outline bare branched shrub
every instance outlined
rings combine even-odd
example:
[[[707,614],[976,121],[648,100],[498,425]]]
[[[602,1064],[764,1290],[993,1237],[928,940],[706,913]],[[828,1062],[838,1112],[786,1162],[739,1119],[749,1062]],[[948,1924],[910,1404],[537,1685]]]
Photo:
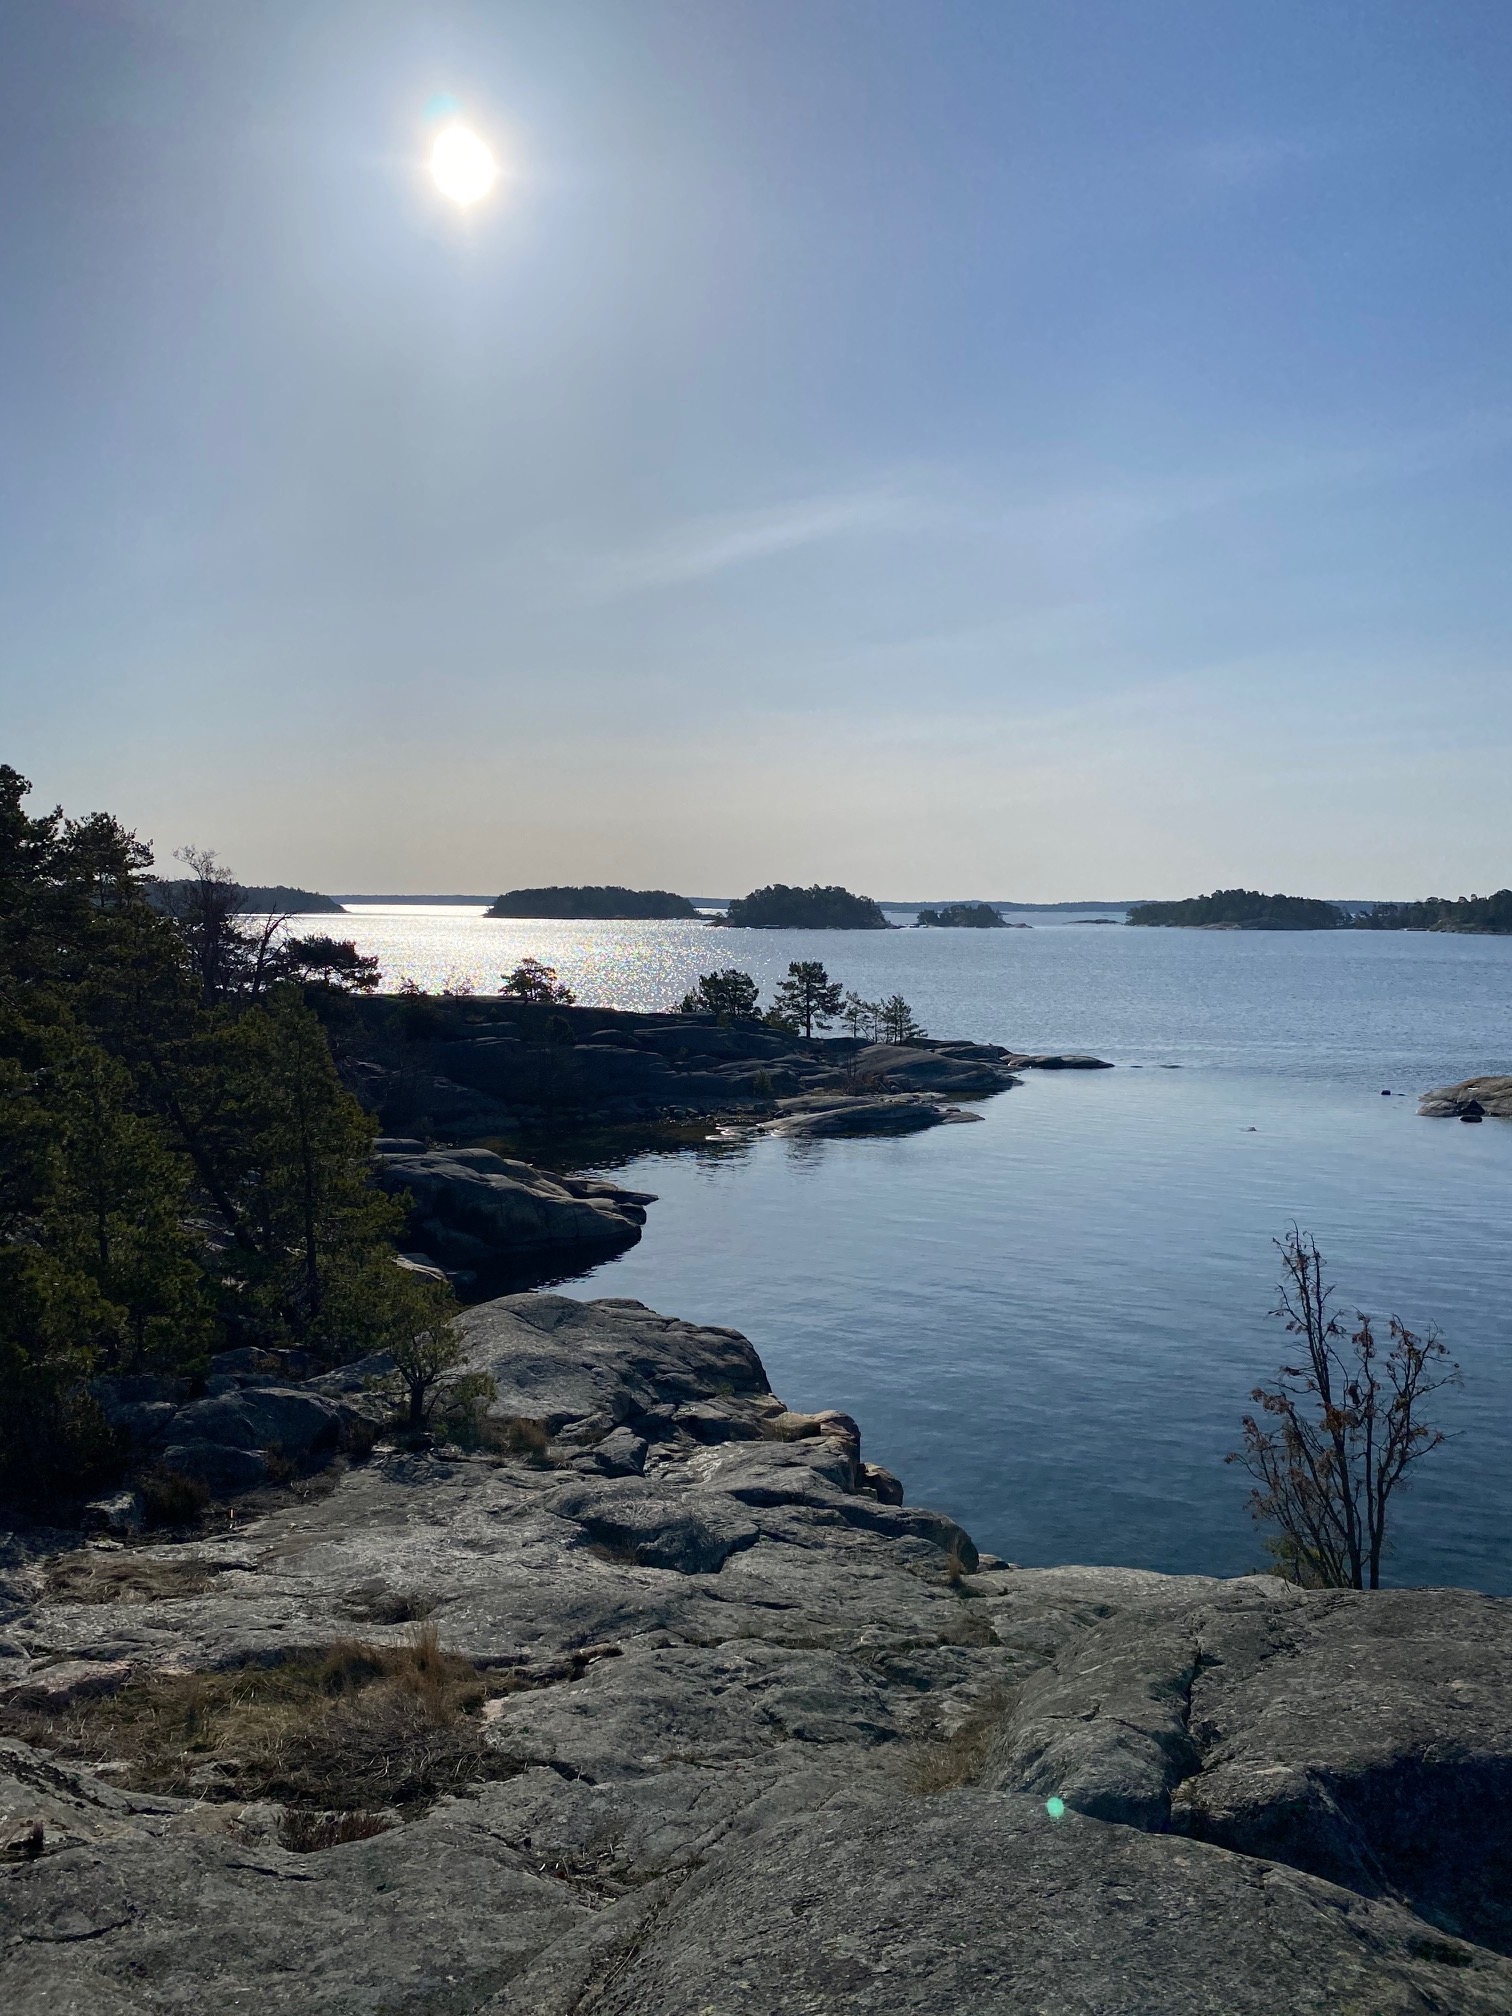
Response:
[[[1243,1417],[1243,1447],[1225,1460],[1240,1463],[1255,1481],[1248,1502],[1254,1518],[1280,1530],[1267,1544],[1282,1573],[1305,1586],[1378,1588],[1391,1500],[1412,1466],[1446,1439],[1443,1431],[1422,1419],[1423,1404],[1434,1391],[1459,1380],[1459,1371],[1434,1328],[1420,1335],[1392,1315],[1384,1354],[1372,1318],[1360,1312],[1349,1330],[1331,1307],[1333,1296],[1316,1243],[1294,1225],[1278,1246],[1284,1268],[1275,1315],[1303,1345],[1299,1364],[1282,1366],[1274,1384],[1252,1390],[1261,1414]]]

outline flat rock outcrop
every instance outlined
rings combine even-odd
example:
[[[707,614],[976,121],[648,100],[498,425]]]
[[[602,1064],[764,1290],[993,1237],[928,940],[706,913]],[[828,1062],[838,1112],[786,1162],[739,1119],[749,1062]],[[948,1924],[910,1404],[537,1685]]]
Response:
[[[1459,1083],[1427,1092],[1420,1097],[1419,1114],[1429,1117],[1457,1117],[1475,1108],[1490,1117],[1512,1118],[1512,1076],[1487,1075],[1468,1079]]]
[[[948,1514],[905,1504],[895,1478],[865,1462],[855,1421],[783,1407],[746,1338],[620,1302],[527,1294],[468,1311],[469,1362],[494,1380],[497,1437],[474,1450],[379,1448],[332,1477],[333,1488],[214,1531],[115,1545],[23,1532],[0,1543],[0,1974],[14,2016],[248,2006],[346,2016],[383,2009],[483,2016],[735,2016],[961,2016],[1272,2016],[1278,2011],[1504,2014],[1512,2005],[1512,1604],[1459,1591],[1310,1592],[1262,1576],[1229,1581],[1111,1569],[1016,1570],[978,1551]],[[468,1774],[449,1792],[372,1813],[363,1839],[247,1775],[246,1753],[201,1746],[191,1787],[161,1784],[90,1728],[145,1688],[276,1674],[316,1655],[374,1661],[417,1640],[418,1621],[475,1677]]]

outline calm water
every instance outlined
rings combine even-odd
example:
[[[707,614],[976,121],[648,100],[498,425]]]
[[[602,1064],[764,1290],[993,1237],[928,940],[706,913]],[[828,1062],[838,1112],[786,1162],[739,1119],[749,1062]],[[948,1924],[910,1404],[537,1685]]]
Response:
[[[344,927],[383,959],[386,978],[489,989],[527,951],[556,965],[584,1000],[666,1007],[709,965],[738,964],[769,985],[794,957],[817,957],[861,993],[902,991],[930,1030],[1037,1048],[1086,1048],[1117,1063],[1115,1072],[1040,1076],[984,1105],[985,1123],[897,1141],[751,1145],[636,1161],[624,1177],[661,1195],[640,1247],[574,1283],[571,1292],[634,1296],[673,1314],[736,1325],[751,1336],[790,1405],[841,1405],[862,1421],[868,1455],[900,1473],[912,1499],[947,1506],[988,1546],[1020,1562],[1125,1562],[1172,1570],[1243,1571],[1263,1558],[1243,1507],[1244,1479],[1224,1463],[1251,1385],[1280,1361],[1283,1333],[1266,1318],[1277,1270],[1270,1242],[1294,1216],[1318,1237],[1346,1303],[1441,1326],[1465,1372],[1440,1411],[1455,1434],[1400,1505],[1392,1580],[1459,1582],[1512,1593],[1512,1326],[1508,1319],[1507,1229],[1512,1225],[1512,1122],[1471,1127],[1417,1119],[1411,1094],[1480,1071],[1512,1071],[1512,941],[1402,934],[1218,934],[1048,922],[1006,933],[750,934],[691,925],[559,925],[410,912],[354,915]]]

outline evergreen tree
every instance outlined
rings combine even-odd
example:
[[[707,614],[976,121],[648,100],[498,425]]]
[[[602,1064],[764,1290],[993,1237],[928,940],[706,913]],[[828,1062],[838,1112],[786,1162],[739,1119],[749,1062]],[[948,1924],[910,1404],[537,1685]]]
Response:
[[[791,1019],[808,1038],[812,1038],[816,1024],[822,1028],[842,1012],[843,986],[831,981],[823,964],[817,961],[795,961],[790,963],[787,977],[776,989],[776,1003],[780,1012]]]
[[[37,1223],[39,1242],[68,1270],[90,1286],[97,1306],[91,1345],[94,1361],[111,1370],[188,1372],[201,1366],[211,1336],[210,1309],[205,1289],[202,1242],[190,1234],[189,1164],[173,1153],[155,1121],[137,1110],[130,1073],[98,1045],[78,1039],[59,1055],[44,1096],[52,1124],[51,1185]]]
[[[506,998],[542,1005],[572,1005],[576,998],[570,987],[559,981],[556,969],[543,964],[532,957],[525,957],[505,980],[499,991]]]
[[[849,991],[845,996],[840,1015],[841,1020],[852,1038],[859,1039],[864,1038],[874,1043],[880,1039],[880,1020],[883,1006],[877,1002],[869,1002],[854,991]]]
[[[695,988],[683,997],[680,1012],[687,1014],[703,1012],[732,1019],[755,1017],[758,1009],[760,988],[750,975],[737,969],[729,968],[701,975]]]
[[[385,1301],[397,1293],[391,1247],[403,1226],[403,1205],[374,1191],[368,1182],[376,1126],[340,1084],[321,1025],[292,989],[280,989],[265,1004],[248,1008],[213,1034],[201,1066],[202,1085],[217,1103],[201,1116],[200,1139],[230,1239],[222,1280],[223,1309],[233,1326],[270,1339],[290,1335],[336,1359],[363,1347],[366,1332],[382,1321]]]
[[[149,851],[106,814],[79,820],[26,812],[27,780],[0,764],[0,1492],[29,1496],[98,1484],[119,1458],[87,1383],[98,1371],[196,1370],[209,1350],[230,1341],[299,1339],[334,1359],[372,1350],[402,1314],[405,1281],[391,1250],[405,1209],[369,1187],[373,1125],[339,1081],[321,1025],[289,983],[266,991],[268,967],[237,965],[236,948],[207,951],[148,901]],[[229,879],[199,856],[211,897]]]
[[[879,1039],[887,1043],[902,1045],[923,1037],[927,1032],[915,1021],[911,1008],[904,998],[896,994],[882,1003],[878,1012]]]

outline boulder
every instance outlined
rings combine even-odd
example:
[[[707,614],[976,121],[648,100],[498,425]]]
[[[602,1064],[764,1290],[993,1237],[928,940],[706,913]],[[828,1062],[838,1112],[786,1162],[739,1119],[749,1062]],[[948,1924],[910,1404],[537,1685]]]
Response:
[[[605,1476],[641,1475],[644,1471],[647,1448],[645,1440],[624,1427],[617,1427],[580,1459],[588,1467]]]
[[[131,1537],[141,1532],[145,1524],[145,1508],[141,1493],[128,1489],[91,1501],[84,1506],[80,1520],[81,1529],[87,1533],[102,1533],[116,1537]]]
[[[1483,1116],[1512,1118],[1512,1076],[1481,1076],[1424,1093],[1420,1098],[1419,1113],[1427,1117],[1458,1117],[1477,1108]]]
[[[480,1148],[454,1148],[421,1153],[402,1152],[381,1157],[374,1178],[382,1189],[411,1197],[414,1233],[425,1252],[443,1262],[482,1270],[550,1252],[584,1255],[611,1251],[636,1242],[650,1197],[597,1181],[580,1183],[577,1190],[529,1166]]]
[[[543,1421],[554,1432],[599,1415],[616,1424],[651,1421],[659,1408],[666,1423],[680,1404],[722,1398],[766,1399],[770,1391],[758,1355],[738,1332],[665,1319],[634,1300],[606,1299],[585,1303],[558,1295],[530,1294],[499,1298],[466,1311],[460,1322],[472,1366],[495,1381],[494,1413]]]
[[[267,1482],[270,1475],[268,1460],[260,1450],[206,1440],[169,1442],[161,1451],[160,1468],[165,1472],[203,1484],[211,1493],[224,1496],[255,1489]]]
[[[178,1410],[171,1425],[171,1440],[176,1443],[212,1444],[243,1451],[277,1450],[295,1460],[336,1448],[346,1415],[337,1400],[300,1386],[249,1386],[200,1400]]]

